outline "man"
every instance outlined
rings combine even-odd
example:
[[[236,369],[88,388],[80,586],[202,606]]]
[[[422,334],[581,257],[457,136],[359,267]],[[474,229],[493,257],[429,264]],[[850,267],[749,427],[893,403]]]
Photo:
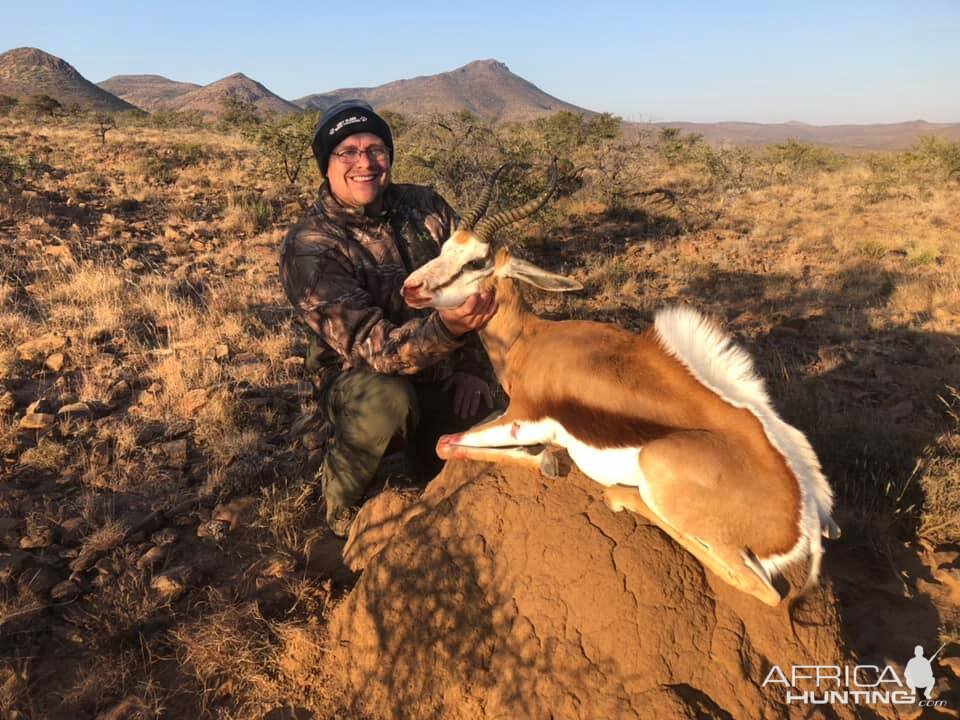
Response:
[[[311,145],[324,180],[316,207],[288,232],[281,251],[280,274],[286,293],[309,330],[310,342],[306,366],[318,390],[321,406],[334,431],[320,474],[328,523],[335,534],[345,536],[380,461],[394,436],[402,440],[415,469],[429,478],[443,465],[434,452],[436,440],[443,432],[457,432],[479,421],[482,406],[492,407],[488,365],[473,332],[485,325],[498,309],[492,292],[473,296],[460,307],[441,311],[414,311],[405,305],[399,293],[406,275],[438,254],[439,248],[455,229],[455,215],[447,203],[429,187],[392,184],[393,138],[388,124],[363,101],[347,100],[324,112]]]

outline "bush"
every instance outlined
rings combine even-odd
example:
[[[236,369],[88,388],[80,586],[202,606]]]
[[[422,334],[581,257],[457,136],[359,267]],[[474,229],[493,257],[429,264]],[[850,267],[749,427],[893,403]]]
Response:
[[[0,117],[8,115],[18,104],[18,99],[5,95],[0,95]]]
[[[27,114],[35,117],[48,116],[55,116],[62,108],[61,103],[48,95],[42,94],[31,96],[24,102],[22,106]]]
[[[260,147],[269,172],[291,184],[295,184],[299,178],[305,162],[312,158],[311,145],[314,130],[319,118],[319,112],[303,112],[288,115],[247,127],[243,133]]]

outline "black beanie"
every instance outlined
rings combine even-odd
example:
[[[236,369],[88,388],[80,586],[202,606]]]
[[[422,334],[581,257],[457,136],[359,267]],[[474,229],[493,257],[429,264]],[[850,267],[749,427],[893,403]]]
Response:
[[[324,112],[314,132],[312,149],[322,175],[326,176],[330,156],[337,145],[350,135],[362,133],[371,133],[380,137],[389,150],[391,163],[393,159],[393,142],[391,130],[388,125],[373,109],[369,104],[361,100],[347,100],[335,104]]]

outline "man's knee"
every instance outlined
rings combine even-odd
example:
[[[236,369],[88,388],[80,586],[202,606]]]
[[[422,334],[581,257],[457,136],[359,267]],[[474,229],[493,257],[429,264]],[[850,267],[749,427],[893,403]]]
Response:
[[[381,374],[363,370],[352,370],[340,377],[333,389],[330,411],[336,425],[342,428],[347,426],[360,432],[368,432],[379,435],[386,433],[392,435],[398,432],[405,434],[408,427],[416,424],[418,409],[416,394],[410,381],[402,377]]]

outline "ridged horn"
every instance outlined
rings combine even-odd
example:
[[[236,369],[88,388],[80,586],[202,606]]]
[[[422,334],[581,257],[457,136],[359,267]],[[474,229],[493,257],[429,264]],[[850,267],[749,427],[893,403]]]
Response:
[[[551,163],[547,187],[541,194],[524,204],[516,208],[500,212],[479,222],[474,231],[474,235],[483,242],[488,242],[491,235],[498,230],[531,215],[542,207],[550,197],[556,188],[558,180],[557,162],[555,157]]]
[[[476,222],[480,219],[486,210],[496,183],[499,176],[510,163],[505,163],[496,169],[489,177],[478,201],[470,211],[463,215],[458,226],[457,230],[471,230]]]

